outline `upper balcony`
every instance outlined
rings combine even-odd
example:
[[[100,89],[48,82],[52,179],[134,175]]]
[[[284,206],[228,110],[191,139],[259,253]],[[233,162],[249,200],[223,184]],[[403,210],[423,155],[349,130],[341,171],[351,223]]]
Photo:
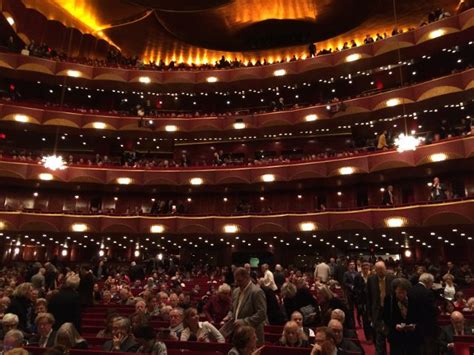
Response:
[[[338,118],[360,117],[364,115],[391,113],[395,115],[400,113],[400,108],[404,105],[421,109],[431,109],[428,99],[440,98],[436,102],[442,102],[444,97],[448,98],[457,95],[462,99],[465,92],[474,87],[474,69],[469,69],[464,71],[410,86],[392,90],[369,96],[355,98],[344,101],[345,109],[334,114],[327,110],[327,105],[319,105],[282,111],[259,114],[254,116],[230,116],[226,115],[221,117],[212,116],[204,117],[162,117],[154,122],[153,128],[144,128],[139,126],[140,117],[126,117],[65,111],[31,105],[27,106],[6,101],[0,103],[0,116],[2,120],[25,122],[46,126],[61,126],[82,129],[97,128],[98,123],[104,129],[119,131],[146,131],[168,133],[172,127],[172,132],[235,131],[236,117],[244,121],[246,129],[263,129],[277,126],[304,127],[308,128],[316,121],[331,122]]]
[[[345,50],[331,54],[282,63],[222,70],[145,70],[128,69],[113,67],[96,67],[70,62],[60,62],[52,60],[7,53],[0,53],[0,67],[13,70],[33,72],[59,77],[68,76],[85,80],[100,81],[111,81],[143,85],[152,84],[166,85],[177,84],[192,84],[217,85],[223,83],[233,83],[244,80],[263,80],[267,83],[281,82],[281,76],[291,77],[310,73],[314,71],[335,68],[348,63],[358,62],[357,66],[365,64],[382,65],[386,61],[398,60],[398,49],[401,48],[401,55],[419,53],[432,48],[450,45],[457,41],[467,41],[472,39],[472,28],[474,24],[474,8],[460,14],[380,41],[358,47]]]
[[[86,183],[120,185],[143,185],[147,186],[156,185],[181,186],[202,185],[248,184],[294,181],[306,179],[317,179],[356,174],[370,174],[393,168],[414,167],[451,159],[466,159],[474,157],[474,136],[466,136],[419,147],[416,151],[411,151],[400,153],[394,150],[390,151],[360,154],[350,157],[299,162],[295,162],[279,165],[272,165],[232,168],[228,167],[164,168],[142,169],[127,168],[79,166],[70,166],[67,170],[51,172],[38,163],[30,163],[14,161],[9,161],[4,158],[0,163],[0,176],[26,180],[53,180],[62,182]]]

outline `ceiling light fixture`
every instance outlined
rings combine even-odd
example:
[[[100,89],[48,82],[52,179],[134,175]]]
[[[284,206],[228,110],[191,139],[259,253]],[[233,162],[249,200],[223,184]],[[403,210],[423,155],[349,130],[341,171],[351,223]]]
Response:
[[[54,178],[52,174],[48,173],[42,173],[38,175],[40,180],[46,181],[50,181]]]
[[[125,177],[121,177],[116,179],[117,183],[121,185],[127,185],[131,184],[132,180],[131,178]]]
[[[191,178],[190,180],[190,184],[193,185],[199,185],[203,184],[203,179],[199,177],[194,177],[196,178]]]
[[[170,132],[176,132],[178,129],[179,128],[175,125],[166,125],[165,127],[165,131]]]
[[[211,77],[207,77],[206,81],[209,83],[214,83],[218,81],[218,78],[214,76],[209,76]]]
[[[342,175],[350,175],[354,173],[355,171],[356,170],[352,167],[343,167],[339,169],[339,173]]]
[[[106,128],[106,124],[103,122],[93,122],[92,124],[93,128],[98,129],[104,129]]]
[[[285,73],[287,73],[285,69],[279,69],[277,70],[276,70],[273,72],[274,76],[283,76],[287,74]]]
[[[271,182],[275,181],[275,175],[273,174],[266,174],[261,176],[261,180],[264,182]]]
[[[28,116],[21,114],[17,114],[14,116],[14,120],[21,123],[25,123],[29,122],[29,120]]]
[[[163,233],[165,229],[163,225],[152,225],[150,228],[150,232],[156,234]]]
[[[400,217],[393,217],[385,219],[385,223],[387,227],[392,228],[398,228],[402,227],[406,224],[406,220],[404,218]]]
[[[88,230],[88,228],[86,224],[82,223],[76,223],[72,225],[71,228],[73,232],[84,232]]]
[[[239,231],[239,227],[236,225],[234,224],[224,225],[224,232],[229,234],[236,233]]]
[[[318,119],[318,115],[316,114],[310,114],[305,116],[305,121],[308,122],[312,122],[317,120]]]
[[[445,33],[446,35],[446,30],[442,29],[436,29],[438,30],[434,30],[429,33],[429,37],[430,39],[434,39],[443,36]]]
[[[437,154],[433,154],[430,156],[430,160],[433,162],[439,162],[443,161],[447,159],[447,155],[444,153],[435,153]]]
[[[312,222],[302,222],[304,223],[300,223],[300,230],[303,231],[312,231],[316,230],[316,225]]]
[[[414,152],[420,143],[420,138],[418,138],[414,136],[402,133],[397,137],[399,138],[396,138],[394,143],[397,148],[397,151],[401,153],[410,150]]]
[[[359,53],[354,53],[349,55],[345,58],[346,62],[353,62],[358,60],[363,56]]]
[[[151,81],[150,77],[144,76],[140,76],[138,80],[140,81],[138,82],[145,84],[149,84]]]
[[[50,155],[42,158],[41,162],[44,167],[53,171],[59,170],[63,170],[67,168],[66,162],[63,160],[62,156],[58,155]]]
[[[81,76],[81,72],[76,70],[67,70],[67,76],[71,77],[75,77],[76,78]]]

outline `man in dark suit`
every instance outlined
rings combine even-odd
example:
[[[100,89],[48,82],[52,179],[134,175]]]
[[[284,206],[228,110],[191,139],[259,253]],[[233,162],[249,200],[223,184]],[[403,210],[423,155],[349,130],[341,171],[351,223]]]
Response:
[[[441,183],[439,178],[435,177],[431,186],[430,199],[432,201],[442,201],[447,199],[447,194],[446,192],[447,190],[445,185]]]
[[[366,301],[367,297],[367,282],[370,275],[370,263],[364,261],[362,265],[362,270],[356,277],[354,281],[354,295],[356,306],[357,313],[357,317],[359,324],[363,326],[364,332],[365,337],[367,341],[372,341],[374,337],[373,334],[373,330],[370,324],[368,317],[368,310]]]
[[[77,330],[80,331],[81,323],[81,308],[79,295],[77,291],[80,281],[79,275],[74,275],[68,276],[64,284],[57,294],[53,295],[48,305],[48,310],[54,317],[56,321],[53,328],[58,329],[63,324],[69,322],[73,323]]]
[[[136,352],[140,345],[136,342],[131,334],[131,325],[129,319],[122,317],[118,317],[113,320],[112,325],[112,331],[113,339],[105,342],[103,346],[103,350],[107,351],[122,352]]]
[[[473,335],[473,331],[472,328],[466,327],[465,322],[464,316],[460,311],[455,311],[450,315],[451,320],[451,324],[447,326],[443,327],[442,332],[440,336],[440,353],[443,355],[454,355],[454,336]]]
[[[336,319],[331,319],[328,324],[328,328],[334,333],[336,341],[336,346],[339,351],[363,354],[365,353],[364,350],[349,339],[343,337],[343,326],[340,321]]]
[[[355,299],[354,289],[355,279],[358,274],[356,270],[356,266],[354,261],[350,261],[348,266],[348,270],[344,273],[343,280],[343,284],[348,304],[348,310],[347,319],[345,324],[349,327],[355,329],[355,323],[352,315],[354,311]]]
[[[37,329],[37,334],[33,335],[29,340],[29,345],[37,345],[38,347],[47,348],[54,346],[56,336],[56,332],[52,329],[55,322],[54,316],[49,313],[41,313],[36,317],[35,322]]]
[[[235,270],[234,275],[235,283],[237,287],[233,292],[232,301],[232,307],[230,312],[224,319],[224,325],[220,331],[226,337],[230,336],[233,332],[235,328],[245,325],[255,328],[257,339],[257,345],[263,345],[264,341],[264,325],[267,319],[267,307],[265,295],[262,289],[253,283],[249,271],[241,267]]]
[[[438,336],[439,330],[437,324],[437,308],[435,302],[435,295],[432,289],[434,278],[432,274],[424,273],[420,275],[418,284],[414,285],[408,293],[408,298],[410,301],[410,307],[412,307],[412,318],[416,326],[415,333],[420,344],[420,355],[438,355]]]
[[[393,186],[391,185],[389,185],[384,191],[383,195],[382,204],[384,206],[393,206],[394,204],[393,190]]]
[[[390,294],[391,290],[391,284],[394,278],[393,275],[388,275],[384,261],[378,261],[375,265],[375,275],[368,276],[367,285],[367,305],[368,317],[375,332],[376,355],[386,355],[386,336],[385,327],[383,319],[383,308],[385,296]]]
[[[129,271],[129,275],[131,282],[135,282],[136,280],[140,280],[140,281],[144,280],[145,276],[144,270],[142,266],[141,265],[137,265],[137,263],[133,261],[131,264],[130,270]]]

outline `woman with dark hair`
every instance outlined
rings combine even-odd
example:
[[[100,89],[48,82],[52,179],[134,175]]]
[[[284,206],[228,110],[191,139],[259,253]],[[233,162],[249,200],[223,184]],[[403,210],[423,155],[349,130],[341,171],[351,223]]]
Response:
[[[167,349],[165,344],[157,339],[156,331],[152,327],[148,325],[140,326],[134,329],[133,333],[136,340],[140,346],[137,351],[137,353],[149,353],[155,355],[167,355]]]
[[[256,349],[257,336],[256,338],[255,328],[248,326],[241,326],[236,329],[233,336],[232,341],[233,348],[228,352],[228,355],[259,355],[262,348]]]
[[[390,351],[392,355],[402,355],[417,354],[419,351],[416,340],[414,320],[412,318],[413,311],[410,307],[410,303],[408,297],[408,292],[412,285],[407,279],[401,278],[396,278],[392,284],[392,293],[386,296],[384,301],[383,318],[388,330],[388,341],[390,345]]]
[[[225,339],[221,333],[210,323],[206,321],[202,322],[199,321],[199,315],[196,309],[191,307],[185,310],[184,314],[183,325],[184,328],[181,334],[180,341],[192,341],[209,342],[213,342],[224,343]]]

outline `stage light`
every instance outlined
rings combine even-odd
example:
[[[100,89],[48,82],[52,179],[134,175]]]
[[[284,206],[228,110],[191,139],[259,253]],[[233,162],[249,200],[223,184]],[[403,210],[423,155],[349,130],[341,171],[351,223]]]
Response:
[[[116,179],[117,183],[121,185],[129,185],[132,181],[132,179],[127,177],[121,177]]]
[[[163,225],[152,225],[150,228],[150,232],[156,234],[163,233],[165,228],[164,227]]]
[[[194,177],[196,178],[191,178],[190,180],[190,184],[193,185],[201,185],[203,183],[203,179],[198,177]]]
[[[316,230],[316,225],[314,223],[310,222],[302,222],[304,223],[300,223],[300,230],[303,231],[312,231]]]
[[[352,167],[343,167],[339,169],[339,173],[342,175],[350,175],[354,173],[355,169]]]
[[[104,129],[106,128],[106,124],[103,122],[93,122],[92,124],[93,128],[98,129]]]
[[[390,218],[387,218],[385,221],[386,226],[390,228],[396,228],[403,227],[406,223],[405,219],[400,217],[394,217]]]
[[[227,233],[231,234],[233,233],[237,233],[239,230],[238,226],[233,224],[229,224],[224,226],[224,232]]]
[[[345,58],[346,62],[353,62],[359,60],[362,56],[362,55],[358,53],[354,53],[349,55]]]
[[[178,129],[179,128],[175,125],[166,125],[165,127],[165,131],[170,132],[176,132]]]
[[[76,70],[67,70],[67,76],[71,77],[75,77],[76,78],[81,76],[81,72],[80,72]]]
[[[266,174],[261,176],[261,180],[264,182],[271,182],[275,181],[275,176],[272,174]]]
[[[399,105],[401,102],[402,101],[398,98],[393,98],[386,101],[386,106],[389,107],[393,107]]]
[[[48,173],[42,173],[38,175],[40,180],[46,181],[50,181],[54,178],[52,174]]]
[[[430,156],[430,160],[433,162],[439,162],[443,161],[447,159],[447,155],[444,153],[435,153],[437,154],[433,154]]]
[[[274,76],[283,76],[287,74],[285,73],[287,73],[285,69],[279,69],[277,70],[276,70],[273,72]]]
[[[29,122],[29,120],[28,116],[21,114],[17,114],[14,116],[14,120],[18,122],[25,123]]]
[[[88,226],[86,224],[82,223],[76,223],[71,226],[72,231],[75,232],[84,232],[88,230]]]

